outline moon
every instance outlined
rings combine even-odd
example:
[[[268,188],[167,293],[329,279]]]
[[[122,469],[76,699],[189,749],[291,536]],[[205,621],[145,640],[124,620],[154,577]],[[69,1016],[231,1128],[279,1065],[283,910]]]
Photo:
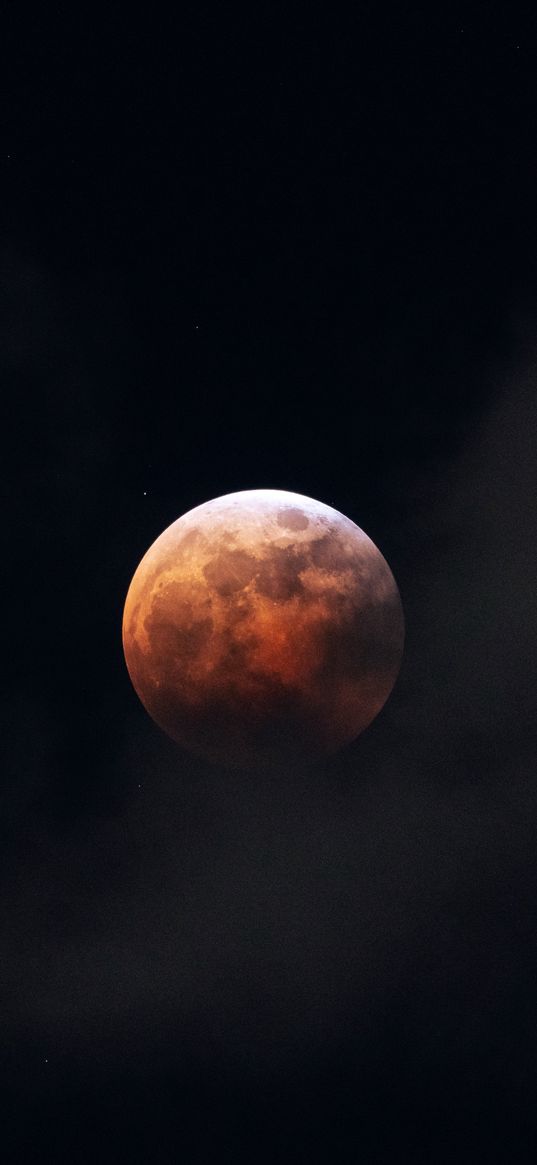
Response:
[[[142,704],[159,727],[184,748],[213,762],[248,767],[291,758],[311,759],[333,753],[356,738],[377,716],[395,683],[403,652],[404,620],[398,588],[387,562],[368,535],[347,517],[322,502],[288,491],[257,489],[228,494],[199,505],[173,522],[153,543],[135,571],[126,598],[123,621],[123,647],[129,675]]]

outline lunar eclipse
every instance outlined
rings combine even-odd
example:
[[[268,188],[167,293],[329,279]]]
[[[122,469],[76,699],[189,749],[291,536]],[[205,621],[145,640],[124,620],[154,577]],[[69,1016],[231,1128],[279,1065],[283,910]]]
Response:
[[[123,644],[129,675],[144,707],[165,732],[189,750],[223,763],[250,764],[285,755],[308,756],[331,753],[355,738],[373,720],[388,697],[400,667],[403,643],[402,605],[393,574],[372,540],[351,520],[320,501],[275,489],[253,489],[205,502],[171,524],[146,552],[129,586],[123,619]]]
[[[389,566],[371,539],[347,517],[321,502],[286,491],[260,489],[229,494],[204,503],[179,518],[158,537],[139,564],[128,591],[123,618],[123,644],[128,671],[137,694],[152,718],[168,735],[190,751],[225,764],[249,765],[291,756],[308,758],[333,752],[357,737],[381,710],[395,682],[401,660],[404,633],[402,609],[398,589]]]

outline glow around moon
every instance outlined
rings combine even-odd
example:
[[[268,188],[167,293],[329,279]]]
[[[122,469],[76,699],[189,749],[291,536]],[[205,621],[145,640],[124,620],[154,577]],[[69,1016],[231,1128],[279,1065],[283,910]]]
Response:
[[[389,566],[370,538],[353,522],[329,506],[298,494],[275,490],[252,490],[225,495],[194,508],[169,526],[150,547],[135,572],[126,599],[123,623],[123,644],[128,671],[139,698],[155,722],[176,741],[193,752],[225,764],[249,765],[292,756],[308,757],[333,752],[359,735],[382,709],[396,679],[402,657],[404,626],[399,592]]]

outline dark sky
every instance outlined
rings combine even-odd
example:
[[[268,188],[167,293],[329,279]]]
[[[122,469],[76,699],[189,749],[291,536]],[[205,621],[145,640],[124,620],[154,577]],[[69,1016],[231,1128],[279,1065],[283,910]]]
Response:
[[[533,5],[357,4],[351,14],[252,4],[248,12],[197,3],[125,16],[56,5],[31,18],[13,6],[5,43],[0,256],[5,580],[1,893],[2,916],[0,1077],[5,1160],[278,1163],[533,1162],[537,1054],[536,499],[537,491],[537,19]],[[257,487],[291,489],[332,504],[364,528],[387,557],[400,586],[407,624],[406,658],[394,694],[374,724],[339,757],[305,772],[233,773],[188,758],[154,727],[132,690],[121,653],[121,614],[129,580],[148,545],[181,513],[219,494]]]

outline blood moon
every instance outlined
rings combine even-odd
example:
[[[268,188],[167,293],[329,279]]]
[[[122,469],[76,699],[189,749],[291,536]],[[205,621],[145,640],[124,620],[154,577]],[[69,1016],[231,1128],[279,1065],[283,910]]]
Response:
[[[223,764],[253,765],[279,759],[327,754],[353,740],[372,721],[386,701],[399,671],[405,627],[399,593],[389,566],[370,538],[348,518],[320,501],[285,491],[261,489],[228,494],[197,506],[170,525],[151,546],[137,568],[127,594],[123,623],[123,644],[128,671],[137,694],[154,721],[175,740],[191,751]]]

